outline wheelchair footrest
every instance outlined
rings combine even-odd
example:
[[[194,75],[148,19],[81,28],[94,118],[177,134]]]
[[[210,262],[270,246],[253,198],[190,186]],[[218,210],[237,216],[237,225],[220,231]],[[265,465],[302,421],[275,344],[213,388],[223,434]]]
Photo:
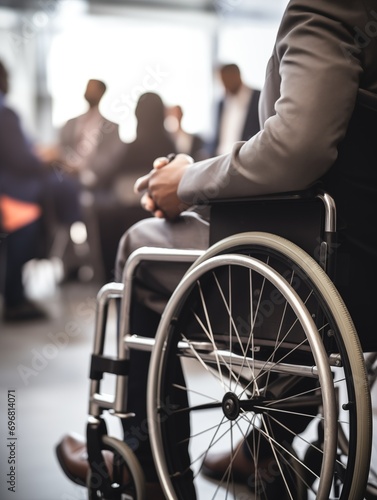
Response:
[[[123,360],[113,357],[93,354],[91,358],[90,377],[91,380],[101,380],[104,373],[107,373],[117,375],[128,375],[129,369],[129,360]]]

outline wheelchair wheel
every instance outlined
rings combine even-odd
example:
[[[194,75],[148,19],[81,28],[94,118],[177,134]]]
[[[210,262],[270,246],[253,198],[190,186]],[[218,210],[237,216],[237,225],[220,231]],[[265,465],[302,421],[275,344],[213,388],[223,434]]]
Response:
[[[354,327],[343,303],[331,281],[316,262],[297,246],[282,238],[264,233],[243,233],[226,239],[210,248],[188,271],[168,303],[160,324],[151,361],[148,389],[148,409],[152,447],[161,482],[169,498],[195,498],[188,485],[193,482],[198,498],[240,498],[238,489],[246,486],[258,498],[327,499],[363,499],[368,474],[371,442],[371,418],[370,397],[361,348]],[[214,451],[228,451],[232,457],[226,469],[216,482],[203,482],[203,460]],[[241,444],[250,458],[250,473],[241,477],[233,465],[234,456],[239,452]],[[337,430],[342,425],[348,440],[348,455],[340,457]],[[306,434],[320,423],[324,439],[314,445]],[[316,458],[305,463],[307,456]]]
[[[146,498],[145,489],[145,480],[143,471],[138,460],[131,449],[121,440],[105,435],[102,437],[103,450],[110,450],[113,454],[113,459],[110,467],[111,471],[99,466],[97,471],[90,470],[87,478],[88,496],[88,500],[95,500],[99,499],[104,500],[143,500]],[[106,490],[104,479],[110,479],[108,482],[108,490]],[[126,484],[123,484],[125,476],[129,479]]]

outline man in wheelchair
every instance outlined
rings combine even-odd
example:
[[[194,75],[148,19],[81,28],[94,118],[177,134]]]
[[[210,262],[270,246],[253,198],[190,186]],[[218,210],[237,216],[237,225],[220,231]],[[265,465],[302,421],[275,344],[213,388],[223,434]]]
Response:
[[[151,173],[138,181],[136,188],[142,195],[142,206],[156,216],[134,225],[120,240],[116,264],[116,279],[120,282],[128,258],[137,248],[146,247],[203,250],[209,246],[209,223],[207,217],[207,205],[215,200],[236,199],[305,190],[318,182],[336,200],[340,255],[337,272],[337,285],[354,321],[364,351],[377,351],[377,337],[373,329],[374,312],[377,296],[375,282],[377,275],[377,226],[375,222],[377,203],[377,178],[375,140],[376,131],[377,69],[377,17],[372,0],[351,0],[345,4],[340,0],[291,0],[282,19],[273,53],[268,65],[260,103],[261,131],[246,142],[237,142],[230,153],[195,163],[188,156],[179,154],[173,160],[166,158],[156,159]],[[146,337],[154,337],[167,302],[188,266],[177,263],[143,263],[138,268],[133,284],[130,330]],[[141,464],[148,483],[157,483],[158,479],[147,433],[135,441],[132,429],[144,429],[147,421],[146,390],[150,353],[131,350],[127,406],[136,416],[122,421],[125,435]],[[257,473],[250,450],[255,450],[255,433],[249,431],[245,444],[235,443],[234,450],[226,454],[205,456],[201,470],[211,477],[222,481],[232,464],[232,474],[237,480],[250,485],[250,476]],[[66,473],[84,483],[89,466],[82,456],[86,443],[67,438],[60,444],[60,460]],[[276,442],[292,442],[293,438],[282,425],[274,431]],[[266,468],[273,458],[270,443],[266,445],[264,460],[257,465]],[[195,498],[195,492],[188,487],[185,498]],[[297,421],[298,433],[305,428],[298,415]],[[303,392],[314,384],[303,384]]]

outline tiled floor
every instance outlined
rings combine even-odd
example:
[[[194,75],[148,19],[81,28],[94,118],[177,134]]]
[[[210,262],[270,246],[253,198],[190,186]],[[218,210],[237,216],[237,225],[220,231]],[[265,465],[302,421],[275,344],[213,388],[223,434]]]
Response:
[[[16,325],[0,324],[0,360],[0,455],[1,475],[0,500],[82,500],[86,498],[85,490],[69,481],[62,473],[55,457],[54,446],[67,430],[84,434],[87,415],[89,356],[92,349],[95,299],[99,286],[94,284],[86,284],[71,282],[58,289],[53,296],[44,301],[51,316],[50,320]],[[8,490],[7,475],[10,471],[10,452],[6,419],[8,390],[15,391],[16,403],[16,484],[15,493]],[[109,416],[108,423],[112,435],[121,435],[118,420]],[[251,500],[250,494],[245,491],[236,495],[238,499]],[[204,479],[200,487],[205,489],[208,485]],[[375,448],[372,462],[376,462],[377,452]],[[375,419],[377,422],[377,410],[374,404]],[[114,343],[114,334],[109,340]]]

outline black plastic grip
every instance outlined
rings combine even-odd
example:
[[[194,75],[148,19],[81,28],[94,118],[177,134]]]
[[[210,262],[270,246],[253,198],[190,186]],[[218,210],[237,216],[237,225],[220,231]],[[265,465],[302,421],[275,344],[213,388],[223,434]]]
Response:
[[[129,360],[120,360],[116,358],[107,356],[97,355],[93,354],[91,358],[90,377],[91,380],[101,380],[104,373],[108,373],[116,375],[128,375],[129,369]]]

